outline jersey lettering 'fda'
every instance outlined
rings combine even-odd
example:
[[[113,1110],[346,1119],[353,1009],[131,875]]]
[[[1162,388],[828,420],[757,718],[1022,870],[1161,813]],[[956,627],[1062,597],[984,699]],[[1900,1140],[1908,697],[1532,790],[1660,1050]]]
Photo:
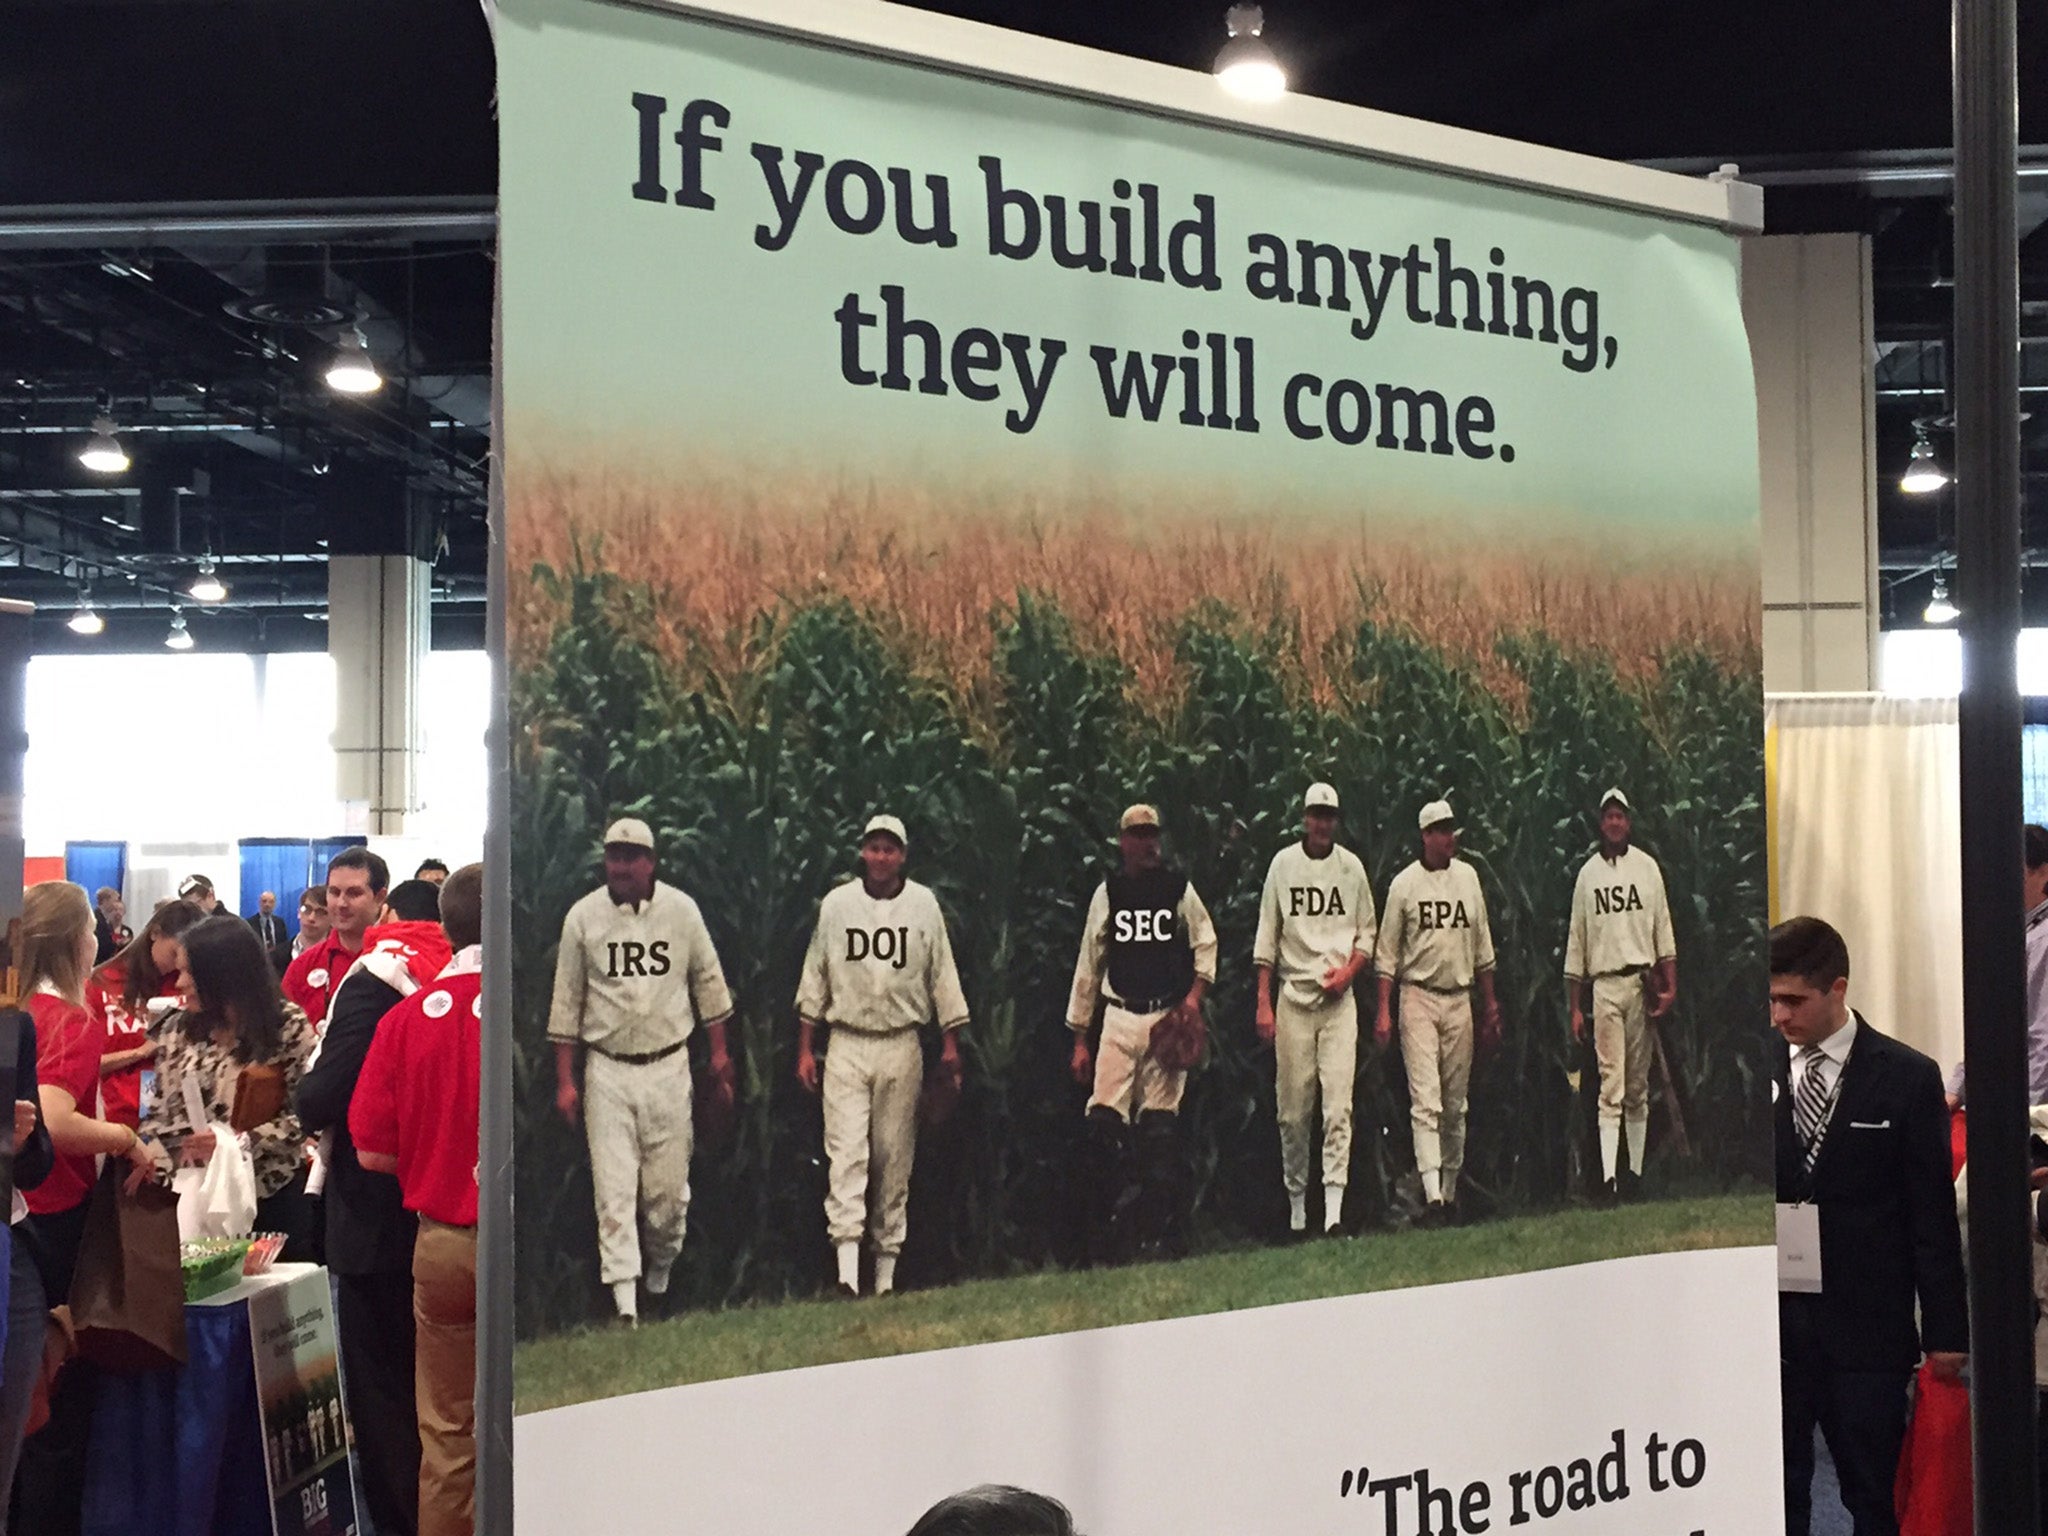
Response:
[[[1289,900],[1288,917],[1308,916],[1313,917],[1347,915],[1341,889],[1333,884],[1327,889],[1315,886],[1292,886],[1288,888]]]

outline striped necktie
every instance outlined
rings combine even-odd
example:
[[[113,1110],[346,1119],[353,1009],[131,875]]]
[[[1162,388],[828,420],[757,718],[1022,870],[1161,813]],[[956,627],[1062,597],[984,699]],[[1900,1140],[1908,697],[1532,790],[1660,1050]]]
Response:
[[[1816,1045],[1809,1045],[1800,1052],[1803,1073],[1793,1107],[1796,1130],[1805,1153],[1806,1164],[1810,1169],[1817,1149],[1817,1138],[1822,1126],[1829,1100],[1829,1093],[1822,1080],[1823,1049]]]

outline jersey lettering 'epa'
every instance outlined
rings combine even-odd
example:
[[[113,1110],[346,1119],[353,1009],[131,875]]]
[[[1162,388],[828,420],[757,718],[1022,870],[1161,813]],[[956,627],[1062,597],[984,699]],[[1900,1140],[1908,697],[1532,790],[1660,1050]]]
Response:
[[[1168,908],[1150,909],[1120,909],[1114,912],[1114,940],[1119,943],[1147,943],[1168,941],[1173,938],[1174,911]]]
[[[663,977],[671,973],[670,944],[663,940],[645,944],[635,941],[611,941],[607,942],[608,962],[607,977],[614,980],[630,977]]]
[[[849,927],[845,930],[846,960],[851,963],[870,961],[899,970],[906,968],[910,951],[908,925],[899,925],[892,928],[887,926],[870,929]]]
[[[1376,958],[1379,975],[1439,991],[1462,990],[1471,986],[1477,974],[1493,968],[1495,960],[1486,903],[1476,871],[1465,860],[1453,858],[1444,869],[1432,870],[1419,861],[1405,867],[1390,884]]]
[[[1416,903],[1416,915],[1420,929],[1424,931],[1432,930],[1470,928],[1471,923],[1464,901],[1422,900]]]

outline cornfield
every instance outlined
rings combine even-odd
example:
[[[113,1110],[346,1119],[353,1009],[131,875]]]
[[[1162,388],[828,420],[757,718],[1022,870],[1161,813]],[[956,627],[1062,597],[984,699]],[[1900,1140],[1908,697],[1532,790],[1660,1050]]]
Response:
[[[1116,814],[1134,798],[1154,802],[1223,939],[1208,1061],[1192,1076],[1182,1119],[1196,1169],[1196,1242],[1213,1247],[1273,1236],[1284,1221],[1270,1056],[1253,1038],[1251,944],[1266,861],[1298,831],[1300,791],[1314,778],[1334,783],[1378,896],[1416,849],[1415,808],[1448,790],[1490,902],[1506,1030],[1474,1072],[1468,1178],[1499,1209],[1538,1209],[1569,1197],[1591,1121],[1560,976],[1567,909],[1600,789],[1619,782],[1637,804],[1636,838],[1664,864],[1680,952],[1681,1001],[1660,1030],[1678,1094],[1660,1106],[1652,1173],[1704,1191],[1762,1178],[1769,1142],[1763,997],[1762,731],[1754,575],[1697,561],[1678,573],[1600,567],[1569,547],[1453,561],[1426,541],[1184,520],[1184,536],[1148,543],[1087,508],[982,509],[935,520],[921,504],[825,496],[799,518],[706,488],[697,499],[551,478],[512,503],[512,547],[532,576],[515,605],[513,703],[519,1322],[526,1337],[585,1321],[601,1303],[583,1138],[555,1117],[545,1014],[562,914],[599,880],[597,837],[610,816],[640,814],[657,828],[663,877],[699,898],[733,989],[741,1109],[733,1137],[695,1160],[690,1237],[677,1283],[692,1306],[808,1295],[829,1280],[820,1110],[794,1079],[796,978],[819,897],[853,869],[854,835],[871,810],[901,815],[911,830],[910,873],[939,894],[972,1010],[960,1111],[921,1136],[902,1280],[915,1285],[1056,1262],[1072,1243],[1067,1167],[1085,1093],[1066,1076],[1065,999],[1086,899],[1113,857]],[[1410,1157],[1402,1073],[1367,1044],[1361,1065],[1350,1207],[1355,1220],[1386,1216]],[[1671,1153],[1671,1110],[1682,1110],[1692,1156]]]

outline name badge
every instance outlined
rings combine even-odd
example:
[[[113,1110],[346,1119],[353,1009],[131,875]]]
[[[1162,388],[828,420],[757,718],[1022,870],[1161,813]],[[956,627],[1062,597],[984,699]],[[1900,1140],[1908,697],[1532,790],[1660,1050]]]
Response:
[[[1784,1292],[1819,1294],[1822,1290],[1821,1242],[1818,1205],[1811,1203],[1779,1203],[1776,1207],[1776,1236],[1779,1289]]]

